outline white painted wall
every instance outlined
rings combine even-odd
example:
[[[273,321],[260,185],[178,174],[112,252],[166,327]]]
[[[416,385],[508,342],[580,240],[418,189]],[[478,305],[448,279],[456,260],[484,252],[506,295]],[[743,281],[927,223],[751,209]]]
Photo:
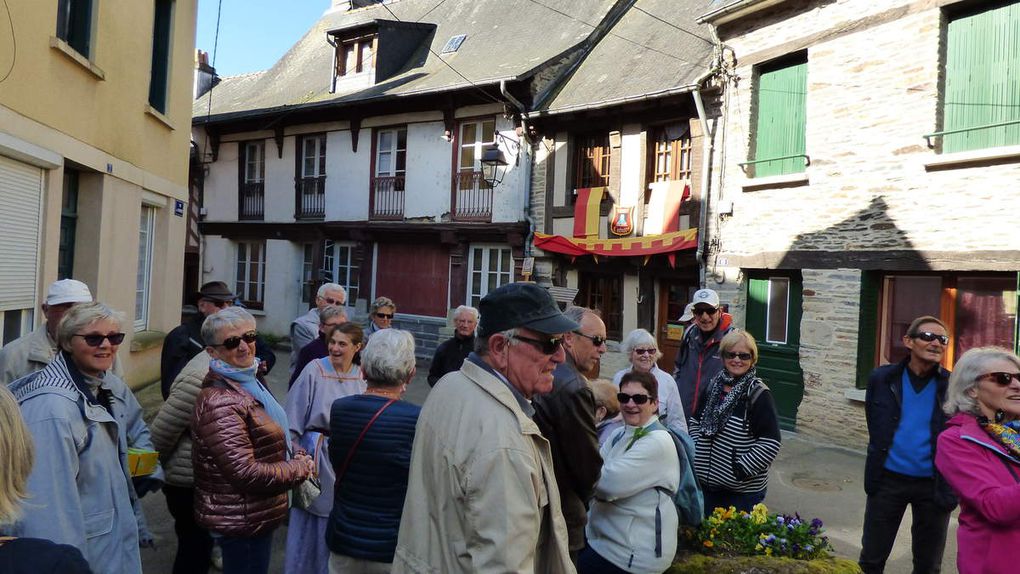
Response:
[[[280,240],[267,240],[266,245],[266,266],[264,296],[264,316],[259,319],[259,328],[263,331],[282,336],[289,333],[289,324],[299,314],[300,300],[300,273],[295,273],[295,269],[300,269],[302,258],[301,245],[293,242]]]
[[[625,124],[621,131],[621,149],[620,202],[622,206],[635,206],[635,217],[639,211],[636,207],[644,203],[643,191],[641,185],[645,179],[642,173],[643,162],[642,149],[643,130],[640,124]]]
[[[625,337],[631,331],[638,327],[637,320],[638,313],[637,302],[639,283],[639,279],[637,275],[633,274],[625,274],[623,277],[623,290],[621,295],[622,305],[622,336]]]
[[[233,291],[236,261],[236,248],[232,242],[220,236],[210,235],[205,237],[205,248],[203,253],[201,275],[201,283],[212,281],[225,281]]]
[[[265,140],[265,190],[264,221],[271,222],[288,222],[294,220],[295,199],[295,161],[294,156],[296,144],[294,137],[284,137],[283,142],[283,154],[280,158],[276,143],[272,138]],[[235,165],[234,177],[237,178]]]
[[[356,154],[352,151],[351,134],[349,130],[329,132],[327,136],[326,220],[341,221],[363,221],[368,219],[370,167],[372,145],[371,138],[372,131],[363,129],[359,133],[359,146]]]
[[[569,198],[572,193],[572,189],[567,189],[568,172],[570,163],[567,151],[568,132],[557,132],[554,144],[555,148],[554,165],[554,180],[553,205],[560,207],[569,205]]]
[[[503,143],[502,148],[508,165],[502,183],[494,189],[492,212],[492,222],[514,222],[523,220],[524,212],[524,200],[530,180],[528,176],[527,167],[531,161],[526,144],[518,137],[510,120],[499,116],[496,121],[496,129],[507,139],[514,142],[520,141],[519,149],[514,149],[514,145]]]
[[[442,121],[413,124],[407,125],[407,152],[405,210],[405,218],[434,217],[438,220],[451,212],[452,155],[455,151],[452,144],[441,138],[445,129]]]
[[[225,142],[220,145],[217,161],[205,165],[208,170],[204,184],[204,206],[206,210],[205,221],[236,221],[238,216],[237,201],[237,192],[239,145],[235,142]]]

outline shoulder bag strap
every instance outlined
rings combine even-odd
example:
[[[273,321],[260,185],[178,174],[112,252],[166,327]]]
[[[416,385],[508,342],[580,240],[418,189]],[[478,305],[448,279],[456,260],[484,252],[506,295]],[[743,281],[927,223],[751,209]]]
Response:
[[[362,440],[369,429],[383,412],[397,400],[391,399],[376,412],[363,429],[360,434],[352,445],[337,475],[335,484],[339,486],[355,453]]]
[[[1008,471],[1017,483],[1020,483],[1020,476],[1018,476],[1015,470],[1009,462],[1008,460],[1002,457],[998,457],[1000,460],[1006,467]]]

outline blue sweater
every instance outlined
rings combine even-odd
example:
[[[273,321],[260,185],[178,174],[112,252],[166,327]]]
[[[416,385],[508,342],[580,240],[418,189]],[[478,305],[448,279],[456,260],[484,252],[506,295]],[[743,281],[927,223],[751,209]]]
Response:
[[[932,436],[930,430],[933,414],[936,407],[936,390],[933,378],[927,382],[920,392],[915,391],[911,383],[907,369],[904,369],[901,379],[901,396],[902,404],[900,421],[895,433],[884,466],[887,470],[914,477],[931,477],[934,471],[932,455]]]
[[[339,474],[350,448],[374,414],[387,402],[386,398],[373,395],[356,395],[338,399],[331,407],[329,454],[331,463],[338,476],[326,536],[327,545],[332,552],[359,559],[388,563],[393,559],[407,486],[412,447],[420,407],[404,401],[394,403],[382,413],[362,439],[342,479]]]

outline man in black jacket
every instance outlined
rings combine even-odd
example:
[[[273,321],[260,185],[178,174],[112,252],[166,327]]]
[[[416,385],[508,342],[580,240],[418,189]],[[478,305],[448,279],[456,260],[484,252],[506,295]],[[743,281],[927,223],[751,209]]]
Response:
[[[906,507],[910,505],[913,518],[911,530],[914,574],[936,573],[940,571],[950,514],[957,499],[933,465],[937,435],[943,430],[946,418],[942,410],[950,373],[939,366],[949,341],[945,324],[935,317],[923,316],[912,322],[902,340],[910,354],[902,362],[878,367],[869,378],[865,405],[869,436],[864,485],[867,499],[859,564],[865,574],[883,572]]]
[[[479,316],[478,310],[473,307],[461,305],[453,313],[455,331],[454,337],[445,341],[439,345],[433,357],[427,378],[430,387],[435,385],[445,374],[459,370],[467,356],[474,350],[475,334]]]
[[[197,294],[197,306],[200,312],[171,331],[164,340],[162,349],[160,370],[161,376],[161,390],[164,401],[168,396],[173,381],[188,362],[205,349],[205,344],[201,336],[201,327],[206,317],[213,314],[226,307],[232,306],[235,296],[223,281],[214,281],[203,284]],[[256,356],[261,360],[260,369],[261,374],[265,375],[272,369],[276,359],[274,353],[266,341],[260,336],[256,342]]]
[[[549,440],[562,511],[568,532],[568,542],[572,560],[576,563],[578,553],[584,548],[585,536],[584,531],[587,520],[587,502],[591,497],[601,471],[602,461],[595,424],[595,398],[586,378],[581,373],[591,369],[606,350],[606,325],[595,312],[583,307],[570,307],[563,313],[566,317],[578,323],[579,329],[564,335],[563,342],[566,358],[554,371],[553,389],[549,394],[533,396],[532,403],[536,412],[534,419],[544,436]]]

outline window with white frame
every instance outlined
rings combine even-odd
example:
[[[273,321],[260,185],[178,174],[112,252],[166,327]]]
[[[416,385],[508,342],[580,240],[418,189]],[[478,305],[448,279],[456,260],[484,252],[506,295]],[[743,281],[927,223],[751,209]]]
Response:
[[[330,270],[332,277],[332,282],[339,284],[347,291],[347,304],[352,307],[359,297],[359,268],[354,259],[354,243],[334,242],[328,239],[325,244],[324,255],[324,268]]]
[[[480,162],[485,146],[495,143],[495,121],[491,119],[477,121],[468,121],[460,124],[459,141],[459,170],[461,174],[481,173],[481,166]]]
[[[137,264],[134,324],[135,331],[141,331],[148,328],[148,320],[151,291],[151,282],[156,208],[143,205],[140,212],[138,253]]]
[[[396,129],[383,129],[378,131],[376,166],[376,177],[399,176],[404,176],[406,169],[407,134],[406,127]]]
[[[491,291],[503,285],[513,281],[513,271],[514,265],[510,247],[505,246],[485,245],[471,246],[469,257],[469,288],[468,299],[471,306],[477,307],[481,298]]]
[[[236,288],[236,292],[245,306],[252,309],[263,309],[264,303],[266,252],[266,241],[237,242]]]

